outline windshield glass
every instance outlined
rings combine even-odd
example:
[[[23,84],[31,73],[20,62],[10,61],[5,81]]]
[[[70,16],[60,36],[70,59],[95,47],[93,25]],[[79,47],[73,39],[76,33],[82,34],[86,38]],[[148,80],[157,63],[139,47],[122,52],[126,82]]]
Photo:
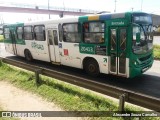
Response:
[[[145,25],[139,24],[141,25],[135,24],[133,26],[133,37],[132,48],[134,53],[137,54],[142,54],[146,53],[150,50],[152,49],[153,45],[153,37],[152,33],[153,29],[152,30],[152,25]],[[138,37],[140,37],[138,40],[137,34],[141,35]]]

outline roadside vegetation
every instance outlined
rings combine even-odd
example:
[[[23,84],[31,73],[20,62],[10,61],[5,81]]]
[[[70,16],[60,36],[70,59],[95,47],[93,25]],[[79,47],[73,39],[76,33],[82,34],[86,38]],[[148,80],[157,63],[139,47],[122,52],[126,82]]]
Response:
[[[73,86],[69,84],[59,81],[55,79],[44,76],[41,75],[41,84],[37,86],[35,83],[35,80],[34,73],[8,65],[4,63],[0,62],[0,81],[7,81],[16,86],[24,90],[26,90],[34,93],[51,102],[53,102],[63,109],[69,111],[118,111],[118,102],[99,96],[89,91],[84,89],[80,89],[79,87]],[[111,120],[109,119],[117,120],[121,120],[125,119],[121,117],[116,117],[110,118],[112,117],[90,117],[92,118],[87,118],[87,120]],[[133,106],[131,105],[126,105],[125,107],[125,111],[144,111],[142,108]],[[145,119],[146,120],[158,120],[158,118],[157,118],[143,117],[145,118],[141,118],[141,120]],[[134,118],[128,118],[132,120],[136,119]]]
[[[0,34],[0,43],[3,42],[3,38],[4,39],[2,34],[1,36]]]
[[[160,45],[154,45],[153,54],[154,52],[154,59],[160,60]]]

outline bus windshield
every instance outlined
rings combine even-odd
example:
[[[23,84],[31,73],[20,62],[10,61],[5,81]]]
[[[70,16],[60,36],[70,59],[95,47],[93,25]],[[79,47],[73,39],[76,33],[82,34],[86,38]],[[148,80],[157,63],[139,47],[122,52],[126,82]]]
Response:
[[[148,52],[148,51],[152,49],[153,45],[153,40],[152,29],[152,25],[142,25],[134,24],[133,27],[133,37],[132,48],[134,53],[137,54],[143,54]],[[139,34],[139,38],[140,37],[138,41],[137,38],[137,34]]]

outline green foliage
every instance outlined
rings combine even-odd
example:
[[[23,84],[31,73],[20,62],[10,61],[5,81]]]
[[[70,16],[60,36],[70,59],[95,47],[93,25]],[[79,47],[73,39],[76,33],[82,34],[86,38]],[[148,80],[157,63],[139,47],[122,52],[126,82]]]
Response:
[[[154,48],[153,52],[154,56],[154,58],[160,60],[160,45],[154,45],[154,47],[152,48]]]
[[[3,35],[0,35],[0,42],[3,42],[4,38]]]

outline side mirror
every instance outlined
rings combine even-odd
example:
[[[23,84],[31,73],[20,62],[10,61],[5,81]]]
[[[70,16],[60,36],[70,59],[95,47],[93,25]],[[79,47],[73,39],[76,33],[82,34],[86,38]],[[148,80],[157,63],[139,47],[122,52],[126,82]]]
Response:
[[[140,33],[136,33],[136,42],[138,42],[139,44],[140,40]]]

